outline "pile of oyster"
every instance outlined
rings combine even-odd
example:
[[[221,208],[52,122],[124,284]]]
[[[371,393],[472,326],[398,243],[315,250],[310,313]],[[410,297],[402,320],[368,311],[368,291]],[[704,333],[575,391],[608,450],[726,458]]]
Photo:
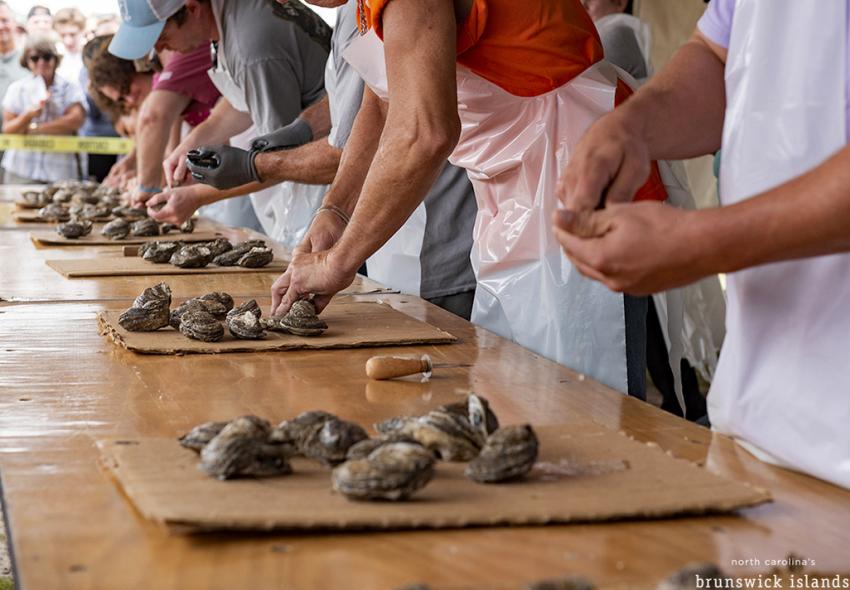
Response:
[[[169,223],[159,223],[147,216],[147,211],[143,209],[133,209],[126,207],[120,207],[112,210],[115,219],[104,225],[100,232],[103,236],[113,240],[123,240],[129,236],[142,237],[150,237],[164,235],[174,231],[182,233],[193,233],[196,225],[191,218],[179,226]]]
[[[291,458],[299,456],[311,459],[331,468],[332,488],[353,500],[405,500],[434,478],[436,461],[468,462],[465,475],[477,483],[496,483],[520,479],[532,469],[538,455],[538,439],[529,425],[499,427],[498,420],[483,397],[471,393],[464,401],[441,406],[422,416],[393,418],[376,425],[377,436],[370,438],[362,427],[322,411],[306,412],[275,427],[265,420],[254,416],[244,416],[229,422],[209,422],[200,425],[179,439],[181,444],[200,453],[200,468],[210,475],[223,480],[243,476],[285,475],[292,472]]]
[[[66,222],[71,221],[101,221],[112,217],[114,209],[120,206],[125,197],[117,189],[109,188],[92,181],[72,181],[60,181],[49,185],[42,191],[27,191],[23,193],[22,200],[27,206],[39,208],[39,217],[46,221]],[[74,229],[70,229],[70,235],[78,232]]]
[[[119,324],[129,332],[156,331],[169,325],[189,338],[206,342],[218,342],[224,338],[226,328],[234,338],[242,340],[255,340],[264,338],[267,331],[286,333],[302,336],[320,336],[327,328],[327,324],[317,315],[315,307],[311,301],[305,300],[297,301],[285,316],[278,318],[262,318],[262,311],[256,300],[251,299],[236,307],[230,294],[222,292],[213,292],[187,300],[171,311],[171,289],[165,282],[145,290],[134,302],[133,306],[120,315]]]
[[[273,252],[263,240],[251,240],[235,245],[225,238],[219,238],[209,242],[197,242],[189,244],[177,241],[155,241],[144,244],[139,250],[139,254],[143,259],[156,263],[168,263],[181,268],[202,268],[211,263],[221,266],[240,266],[246,268],[260,268],[269,264],[274,258]]]

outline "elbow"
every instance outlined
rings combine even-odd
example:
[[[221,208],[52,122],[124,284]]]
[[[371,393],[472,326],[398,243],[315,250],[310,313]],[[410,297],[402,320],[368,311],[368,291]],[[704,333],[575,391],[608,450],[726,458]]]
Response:
[[[161,111],[157,109],[143,109],[139,115],[137,125],[137,132],[141,132],[142,130],[163,129],[170,125],[170,119]]]
[[[423,163],[430,163],[434,165],[442,165],[452,152],[459,141],[461,127],[459,119],[456,113],[451,117],[443,120],[438,123],[434,122],[423,123],[419,122],[406,126],[400,134],[398,144],[394,147],[401,151],[396,153],[408,153],[415,156],[416,160]]]

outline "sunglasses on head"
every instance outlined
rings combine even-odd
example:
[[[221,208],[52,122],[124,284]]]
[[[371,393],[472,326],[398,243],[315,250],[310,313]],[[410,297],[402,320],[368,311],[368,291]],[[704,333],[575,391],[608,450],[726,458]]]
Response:
[[[56,55],[51,53],[41,53],[39,54],[33,54],[28,57],[29,61],[34,64],[41,60],[46,62],[50,62],[56,59]]]

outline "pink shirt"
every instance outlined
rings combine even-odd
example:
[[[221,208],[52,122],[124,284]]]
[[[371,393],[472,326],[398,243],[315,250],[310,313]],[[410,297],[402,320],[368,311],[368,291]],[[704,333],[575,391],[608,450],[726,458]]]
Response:
[[[181,114],[186,123],[193,127],[203,122],[208,117],[220,94],[206,72],[212,67],[211,55],[209,47],[205,45],[187,54],[175,53],[165,66],[162,72],[154,78],[153,89],[174,92],[190,98],[191,102]]]

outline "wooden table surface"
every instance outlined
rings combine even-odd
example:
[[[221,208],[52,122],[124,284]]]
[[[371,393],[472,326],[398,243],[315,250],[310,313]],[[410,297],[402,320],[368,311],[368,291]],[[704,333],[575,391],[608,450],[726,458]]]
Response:
[[[45,254],[16,231],[0,231],[0,287],[30,302],[0,303],[0,477],[20,588],[158,588],[329,588],[388,589],[423,581],[435,588],[516,588],[537,579],[574,573],[590,576],[600,587],[649,588],[671,571],[693,561],[711,561],[741,575],[754,570],[732,566],[736,559],[780,559],[791,553],[816,560],[819,571],[850,570],[850,493],[813,479],[760,463],[731,441],[599,385],[411,296],[380,295],[396,308],[459,336],[460,344],[379,350],[383,353],[429,353],[436,362],[470,363],[472,367],[442,370],[430,381],[369,382],[363,366],[375,349],[148,358],[119,349],[97,334],[95,314],[105,308],[120,308],[152,281],[150,277],[73,282],[40,271]],[[403,413],[420,413],[472,390],[487,397],[503,423],[565,424],[597,423],[658,445],[675,455],[704,465],[711,471],[769,489],[776,501],[735,515],[607,524],[381,533],[179,536],[142,519],[99,465],[95,440],[115,436],[177,436],[199,422],[252,413],[277,421],[307,410],[324,409],[365,424]],[[258,296],[268,292],[268,284],[220,276],[214,284],[195,277],[170,283],[183,296],[214,288]],[[88,248],[77,248],[62,255],[80,255]]]

